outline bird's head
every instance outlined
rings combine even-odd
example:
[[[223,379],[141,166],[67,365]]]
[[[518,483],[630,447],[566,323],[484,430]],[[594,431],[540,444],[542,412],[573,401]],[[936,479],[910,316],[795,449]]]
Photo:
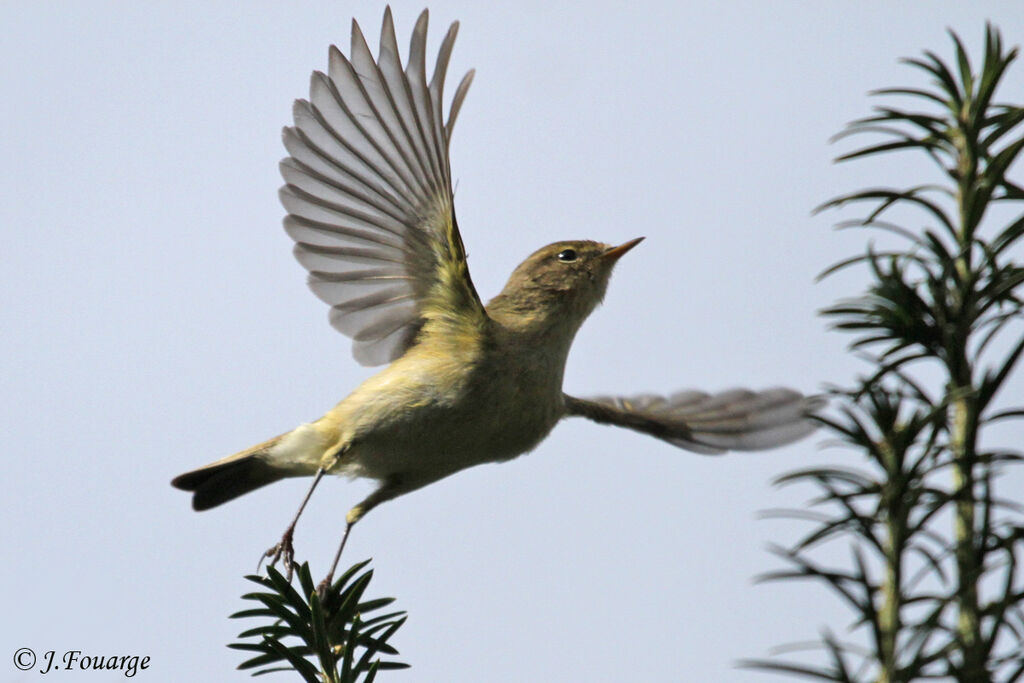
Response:
[[[570,330],[573,336],[585,319],[603,299],[614,265],[620,257],[639,243],[644,238],[638,238],[617,246],[583,240],[552,243],[534,252],[514,270],[501,293],[488,304],[488,311],[500,321],[512,326],[546,331],[555,328]]]

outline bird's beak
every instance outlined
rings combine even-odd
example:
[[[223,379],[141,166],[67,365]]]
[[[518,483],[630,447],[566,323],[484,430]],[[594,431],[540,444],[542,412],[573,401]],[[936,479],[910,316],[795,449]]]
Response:
[[[608,259],[612,262],[616,261],[623,255],[645,239],[644,237],[639,237],[615,247],[610,248],[601,254],[601,259]]]

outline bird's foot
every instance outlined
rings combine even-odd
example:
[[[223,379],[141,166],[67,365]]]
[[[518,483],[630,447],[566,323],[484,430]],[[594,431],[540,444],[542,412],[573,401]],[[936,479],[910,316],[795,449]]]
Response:
[[[274,566],[279,560],[283,560],[283,564],[286,572],[286,578],[290,584],[292,578],[294,567],[294,554],[293,539],[294,527],[290,526],[285,532],[280,542],[266,551],[260,559],[260,565],[265,558],[270,558],[268,565],[270,567]]]
[[[317,589],[318,596],[321,602],[325,600],[333,582],[333,571],[318,584]]]

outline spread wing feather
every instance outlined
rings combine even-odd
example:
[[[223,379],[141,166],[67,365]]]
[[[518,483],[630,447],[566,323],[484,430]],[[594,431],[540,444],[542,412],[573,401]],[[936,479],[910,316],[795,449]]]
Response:
[[[311,78],[309,100],[298,100],[293,107],[294,126],[284,129],[283,142],[290,156],[279,165],[285,184],[279,194],[287,213],[283,227],[295,241],[294,256],[308,272],[311,291],[331,306],[330,323],[353,340],[353,355],[364,365],[384,364],[401,356],[431,319],[448,326],[479,325],[486,315],[469,276],[465,252],[455,219],[448,150],[454,122],[472,79],[472,70],[459,83],[445,123],[442,105],[445,76],[458,26],[453,23],[442,42],[431,81],[426,80],[427,11],[422,12],[413,30],[407,68],[402,68],[391,12],[385,11],[378,55],[375,61],[357,23],[353,21],[350,52],[347,58],[334,46],[330,47],[328,73],[315,72]]]
[[[566,396],[567,414],[585,417],[600,423],[621,426],[652,435],[683,449],[705,454],[718,454],[732,450],[746,451],[767,449],[788,444],[810,434],[817,427],[810,415],[824,404],[820,397],[808,397],[790,389],[774,388],[758,392],[741,389],[735,389],[713,394],[697,391],[683,391],[667,397],[652,395],[582,399]]]

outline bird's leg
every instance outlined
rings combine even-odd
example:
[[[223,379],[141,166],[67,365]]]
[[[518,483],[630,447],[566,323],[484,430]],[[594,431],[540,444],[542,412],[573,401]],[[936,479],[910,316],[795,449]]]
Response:
[[[317,591],[321,600],[324,600],[333,582],[333,577],[350,532],[355,523],[364,513],[360,506],[356,506],[350,510],[346,516],[346,526],[340,543],[336,553],[331,567],[327,575],[317,587]]]
[[[260,565],[265,558],[271,558],[268,566],[274,566],[279,559],[283,558],[287,581],[291,581],[294,565],[293,561],[294,557],[293,536],[295,527],[313,492],[327,470],[322,465],[318,470],[310,487],[292,521],[285,531],[280,542],[266,551],[260,560]]]
[[[329,572],[317,588],[321,600],[323,600],[331,586],[342,552],[352,528],[363,516],[379,504],[417,487],[402,482],[396,477],[392,477],[363,501],[351,509],[346,516],[346,527]]]
[[[348,451],[348,445],[344,445],[328,451],[322,458],[312,483],[292,521],[285,531],[280,542],[266,551],[260,560],[260,565],[266,557],[272,558],[268,566],[273,566],[278,560],[283,558],[287,574],[286,578],[290,583],[294,567],[294,550],[292,541],[295,527],[311,496],[324,474],[334,468],[343,454]]]

